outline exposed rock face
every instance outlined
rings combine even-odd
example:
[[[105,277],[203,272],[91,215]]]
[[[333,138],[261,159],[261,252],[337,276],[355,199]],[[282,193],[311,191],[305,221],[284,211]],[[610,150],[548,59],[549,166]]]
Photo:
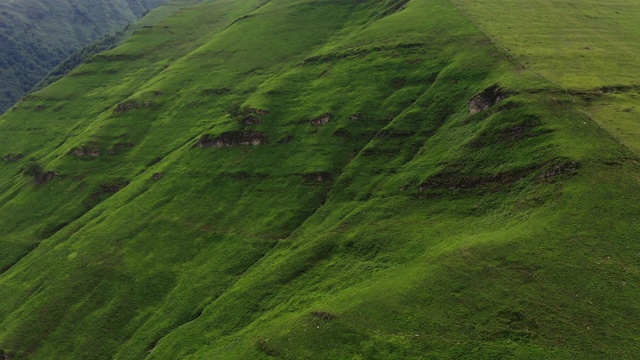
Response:
[[[74,149],[73,149],[71,153],[77,157],[91,156],[92,157],[98,157],[102,154],[100,148],[95,147],[91,148],[89,148],[81,146]]]
[[[201,137],[197,145],[199,148],[212,147],[219,147],[254,146],[266,143],[266,137],[262,132],[254,131],[233,131],[231,132],[226,132],[217,137],[213,137],[210,135],[205,135]]]
[[[469,110],[469,114],[474,114],[485,110],[505,99],[508,95],[506,90],[496,85],[494,85],[473,96],[467,103]]]
[[[319,126],[324,125],[329,122],[329,121],[331,118],[331,114],[329,113],[325,113],[320,117],[313,119],[310,121],[313,126]]]

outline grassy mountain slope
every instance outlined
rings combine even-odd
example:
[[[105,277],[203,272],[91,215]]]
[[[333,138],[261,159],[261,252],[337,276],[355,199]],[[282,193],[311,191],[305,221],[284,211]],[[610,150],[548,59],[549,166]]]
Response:
[[[90,0],[85,1],[67,0],[44,1],[38,0],[5,0],[0,2],[0,42],[3,46],[0,50],[0,114],[6,110],[25,94],[45,75],[54,67],[75,51],[107,34],[120,30],[144,15],[149,10],[161,4],[163,0],[120,0],[116,1]]]
[[[572,94],[510,61],[466,15],[446,0],[342,2],[307,0],[236,1],[214,0],[180,11],[155,26],[142,29],[121,47],[95,56],[53,85],[29,96],[0,119],[0,190],[0,348],[12,358],[161,358],[306,358],[633,359],[638,350],[638,225],[638,157],[577,108]],[[481,93],[489,108],[470,115],[468,100]]]

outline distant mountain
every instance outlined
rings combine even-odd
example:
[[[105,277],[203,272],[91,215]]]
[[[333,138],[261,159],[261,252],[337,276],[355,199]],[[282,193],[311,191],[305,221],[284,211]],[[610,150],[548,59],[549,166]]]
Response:
[[[50,70],[77,50],[107,34],[123,29],[126,25],[135,21],[144,15],[147,11],[160,5],[165,0],[0,0],[0,113],[3,112],[25,94]]]

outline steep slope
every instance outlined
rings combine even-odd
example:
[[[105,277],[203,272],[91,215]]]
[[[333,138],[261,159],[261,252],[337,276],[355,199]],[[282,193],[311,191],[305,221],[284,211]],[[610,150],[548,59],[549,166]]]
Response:
[[[164,0],[118,0],[114,1],[98,0],[2,0],[0,4],[0,65],[0,113],[5,111],[32,88],[45,74],[68,56],[77,50],[107,34],[121,30],[128,24],[143,16],[147,11],[161,4]]]
[[[125,45],[95,56],[60,81],[28,97],[0,119],[0,229],[0,348],[12,358],[138,359],[143,358],[295,358],[398,358],[632,359],[638,352],[638,243],[638,157],[576,108],[572,96],[553,83],[512,63],[462,12],[446,0],[366,1],[269,0],[259,1],[213,0],[179,12],[159,24],[139,30]]]

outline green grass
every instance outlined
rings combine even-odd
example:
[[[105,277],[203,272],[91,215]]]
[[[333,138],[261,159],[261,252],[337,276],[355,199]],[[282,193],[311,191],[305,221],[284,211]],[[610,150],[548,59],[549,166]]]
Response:
[[[58,82],[30,96],[0,118],[0,155],[23,154],[17,161],[0,161],[0,349],[15,358],[142,359],[269,359],[500,359],[633,359],[638,351],[638,231],[638,157],[587,116],[573,94],[518,66],[452,4],[443,0],[392,1],[346,2],[298,0],[247,1],[217,0],[182,9],[159,23],[139,30],[123,46],[95,56]],[[259,131],[266,143],[253,146],[197,148],[200,138]],[[494,83],[508,87],[511,96],[486,110],[470,116],[466,101]],[[58,176],[41,185],[22,172],[31,159]],[[99,157],[72,155],[78,147],[100,151]],[[316,127],[311,122],[327,114],[330,121]],[[260,122],[246,124],[249,115]]]
[[[635,16],[640,10],[640,4],[633,1],[599,2],[539,0],[516,4],[510,1],[480,1],[454,0],[453,3],[463,10],[468,17],[490,36],[497,47],[508,53],[523,70],[538,74],[550,82],[576,95],[577,105],[626,146],[634,150],[637,155],[640,151],[640,146],[634,136],[640,118],[637,112],[626,110],[640,107],[637,97],[640,73],[636,65],[640,57],[640,46],[636,40],[640,35],[640,27]],[[602,100],[592,101],[602,96],[603,91],[605,96]],[[621,95],[606,95],[612,91]]]

